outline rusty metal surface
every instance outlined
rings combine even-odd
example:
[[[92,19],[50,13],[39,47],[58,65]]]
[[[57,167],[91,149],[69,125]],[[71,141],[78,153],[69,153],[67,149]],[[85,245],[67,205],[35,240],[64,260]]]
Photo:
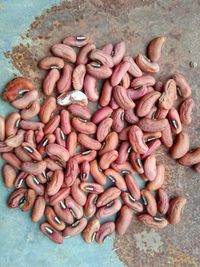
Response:
[[[75,1],[65,1],[44,11],[41,16],[35,18],[27,32],[23,35],[24,43],[17,46],[5,54],[15,67],[24,75],[33,77],[39,89],[44,73],[37,69],[37,63],[40,58],[48,54],[51,44],[59,42],[65,35],[87,33],[92,36],[98,47],[110,41],[114,43],[123,39],[127,44],[127,51],[134,56],[139,52],[145,52],[146,45],[153,37],[165,34],[168,38],[161,61],[161,71],[158,77],[162,81],[176,71],[180,71],[186,75],[193,89],[193,95],[197,105],[192,126],[187,130],[190,135],[192,148],[200,144],[199,136],[200,130],[200,104],[199,88],[200,84],[200,55],[199,51],[200,45],[199,39],[200,33],[200,1],[196,0],[153,1],[149,0],[112,0],[97,0]],[[181,224],[177,226],[170,226],[161,231],[150,230],[139,224],[134,220],[128,232],[124,237],[116,237],[114,246],[119,257],[126,266],[149,267],[147,266],[194,267],[200,266],[200,210],[199,206],[200,198],[200,177],[190,169],[182,167],[165,155],[163,150],[158,153],[159,161],[164,162],[167,170],[167,176],[165,184],[171,196],[178,194],[187,195],[188,201]],[[196,69],[190,66],[190,61],[198,63]]]

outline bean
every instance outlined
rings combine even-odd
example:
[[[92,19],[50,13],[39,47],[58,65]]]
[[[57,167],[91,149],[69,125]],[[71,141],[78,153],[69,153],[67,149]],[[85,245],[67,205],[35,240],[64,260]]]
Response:
[[[91,192],[95,194],[102,194],[100,193],[104,192],[104,188],[100,185],[96,183],[88,182],[82,182],[80,185],[80,189],[84,191],[85,192],[87,192],[91,193]]]
[[[153,181],[155,178],[157,173],[156,160],[155,156],[150,155],[150,156],[145,159],[144,166],[144,173],[147,178],[149,181]]]
[[[99,219],[107,218],[114,215],[115,214],[121,209],[122,205],[119,199],[116,199],[112,201],[107,204],[107,205],[100,207],[96,213],[96,217]]]
[[[116,132],[118,133],[121,132],[121,131],[124,127],[125,126],[124,119],[124,110],[120,108],[119,108],[115,110],[114,109],[112,116],[113,121],[112,125],[112,129]]]
[[[26,179],[26,184],[29,188],[33,189],[36,193],[36,194],[41,196],[44,195],[44,187],[43,185],[39,183],[38,179],[33,175],[29,174],[31,175],[26,176],[25,181]]]
[[[79,64],[87,64],[88,62],[88,56],[90,53],[92,51],[97,48],[96,47],[94,44],[90,44],[90,43],[84,46],[80,49],[78,54],[77,57],[76,63]]]
[[[56,84],[56,83],[59,79],[60,77],[60,73],[58,69],[51,69],[48,73],[43,81],[43,93],[47,96],[53,95],[52,94],[55,88]]]
[[[162,142],[158,139],[148,142],[148,150],[145,154],[141,155],[141,159],[143,160],[147,157],[151,155],[160,147],[161,143]]]
[[[94,217],[94,218],[90,220],[87,224],[86,228],[83,230],[82,234],[83,238],[86,243],[92,243],[95,237],[96,233],[99,229],[100,227],[100,223],[98,219]]]
[[[113,182],[116,187],[122,191],[128,190],[127,189],[127,187],[125,182],[123,176],[120,175],[117,171],[112,169],[113,168],[109,168],[107,169],[106,169],[104,173],[107,177],[109,179]]]
[[[93,114],[92,118],[92,122],[96,124],[100,123],[103,120],[109,117],[110,117],[113,112],[113,111],[110,107],[106,106],[107,107],[104,107],[98,110]]]
[[[17,208],[20,204],[22,200],[23,202],[23,200],[25,196],[25,192],[26,194],[27,189],[23,188],[18,188],[20,189],[17,189],[10,194],[7,204],[8,206],[8,208]]]
[[[70,157],[74,156],[76,154],[77,138],[77,134],[75,132],[71,132],[68,136],[67,138],[66,145],[66,149],[68,150]]]
[[[27,189],[24,195],[24,200],[20,205],[20,207],[21,211],[26,212],[30,210],[34,204],[36,199],[36,194],[34,190],[32,189]]]
[[[179,114],[177,110],[173,107],[169,110],[169,111],[167,116],[169,120],[171,127],[172,132],[175,134],[179,134],[182,130],[182,125],[181,123]]]
[[[26,107],[28,108],[24,109],[21,111],[21,115],[22,119],[27,120],[28,120],[36,116],[40,111],[40,104],[38,102],[34,101],[31,105],[30,103],[30,107]]]
[[[118,134],[116,132],[112,132],[107,135],[103,144],[100,151],[99,152],[99,156],[103,155],[103,154],[112,150],[115,150],[117,148],[119,140],[118,138]]]
[[[65,110],[62,110],[60,114],[60,120],[61,130],[62,130],[64,134],[68,135],[71,131],[71,128],[70,115],[69,111]]]
[[[106,181],[106,177],[103,172],[100,168],[98,162],[95,160],[94,160],[90,162],[90,171],[91,175],[95,182],[96,182],[101,185],[105,185],[107,180]]]
[[[23,143],[24,139],[25,131],[21,129],[15,134],[17,135],[7,137],[4,143],[9,147],[15,148],[19,146]]]
[[[169,148],[172,147],[173,143],[173,138],[171,128],[169,123],[168,123],[166,128],[161,132],[162,136],[161,137],[162,144],[166,146],[165,147]]]
[[[99,49],[93,49],[89,55],[89,57],[92,61],[99,62],[103,65],[105,65],[109,67],[110,68],[112,68],[114,65],[112,57],[108,54]]]
[[[191,88],[187,81],[183,75],[179,73],[175,73],[177,74],[174,74],[172,78],[175,80],[177,88],[178,94],[184,99],[190,97],[191,93]]]
[[[80,133],[79,135],[78,133],[78,142],[84,147],[88,149],[97,150],[99,150],[101,147],[101,143],[95,139],[94,139],[90,137],[85,134]]]
[[[104,141],[108,134],[112,126],[113,120],[111,118],[107,118],[103,120],[99,123],[99,124],[97,128],[96,135],[98,141],[100,142]]]
[[[95,241],[96,239],[96,242],[100,244],[104,242],[107,237],[112,235],[115,230],[115,223],[113,222],[105,222],[107,223],[103,223],[100,227],[96,234]]]
[[[131,88],[127,89],[127,93],[130,98],[134,101],[134,100],[138,100],[139,99],[148,93],[148,88],[150,88],[145,85],[140,86],[142,87],[136,88]]]
[[[82,192],[84,191],[80,189],[81,180],[78,178],[76,178],[76,179],[72,185],[71,188],[71,194],[73,198],[79,205],[84,206],[86,204],[87,198],[85,192]]]
[[[143,212],[143,206],[140,202],[135,200],[131,195],[130,193],[126,192],[122,192],[121,195],[122,201],[123,199],[124,204],[134,211],[137,212]]]
[[[181,196],[178,196],[171,200],[170,199],[169,208],[167,214],[167,218],[170,224],[178,224],[180,221],[183,213],[183,209],[187,202],[186,198]]]
[[[145,189],[144,188],[141,192],[142,199],[144,199],[145,206],[147,211],[150,215],[154,217],[155,215],[156,217],[157,211],[157,204],[155,199],[152,193],[149,191]]]
[[[0,117],[0,141],[4,141],[5,137],[5,120],[1,115]]]
[[[66,187],[67,188],[60,189],[57,193],[50,197],[49,201],[49,205],[53,206],[57,205],[60,201],[64,200],[69,194],[70,192],[70,188]]]
[[[156,102],[159,98],[161,94],[159,93],[161,92],[159,92],[154,91],[146,94],[141,98],[140,97],[139,104],[138,102],[136,113],[137,111],[137,116],[142,117],[147,116],[150,111],[155,104]]]
[[[85,151],[79,154],[78,154],[75,156],[74,157],[78,162],[79,164],[86,160],[90,162],[91,161],[95,159],[97,154],[98,153],[94,150],[87,150],[89,151]]]
[[[23,162],[21,165],[21,169],[26,172],[30,174],[36,175],[41,174],[45,171],[47,165],[45,161],[40,161],[38,162]]]
[[[114,162],[118,157],[118,151],[116,150],[112,150],[110,151],[105,153],[100,157],[99,164],[100,168],[104,170],[109,168],[112,162]]]
[[[53,196],[54,195],[59,191],[63,183],[64,178],[64,174],[63,171],[59,170],[57,170],[53,173],[53,177],[52,175],[51,179],[46,188],[46,191],[49,196]]]
[[[51,47],[51,51],[55,56],[60,57],[69,62],[74,63],[76,62],[76,55],[75,50],[71,47],[65,44],[56,44]],[[64,64],[63,65],[64,67]]]
[[[131,151],[130,154],[130,160],[133,167],[136,171],[136,172],[140,174],[144,173],[143,163],[142,162],[140,154],[135,152],[136,151]]]
[[[117,85],[119,86],[114,87],[113,90],[113,94],[114,98],[117,103],[122,109],[127,110],[133,108],[134,108],[135,104],[130,98],[127,93],[126,89],[121,86]]]
[[[135,59],[136,63],[142,71],[146,72],[147,73],[155,73],[159,72],[159,65],[157,63],[153,62],[152,62],[146,57],[141,54],[139,54]]]
[[[193,150],[188,152],[178,160],[179,164],[183,165],[184,166],[191,166],[199,163],[200,161],[200,149],[199,147]]]
[[[63,41],[64,44],[71,46],[79,47],[83,47],[87,45],[89,43],[90,39],[91,38],[87,36],[83,36],[82,35],[78,36],[70,36],[66,37]]]
[[[9,115],[5,121],[5,133],[4,140],[5,138],[6,137],[7,137],[15,135],[17,133],[19,126],[19,122],[21,117],[19,113],[15,112],[14,112],[10,114]]]
[[[56,129],[59,125],[60,123],[60,117],[61,116],[57,115],[53,117],[52,117],[44,127],[44,133],[45,135],[50,134],[52,134]]]
[[[55,131],[55,135],[56,143],[64,147],[66,146],[66,140],[65,142],[66,138],[66,137],[62,130],[59,128],[58,127]]]
[[[39,116],[41,122],[46,123],[44,124],[48,123],[52,115],[52,114],[56,109],[56,101],[55,97],[51,96],[49,96],[49,97],[45,99],[43,103],[41,105]]]
[[[90,120],[91,116],[90,112],[88,108],[80,105],[78,104],[72,104],[68,106],[68,111],[72,113],[74,116],[79,117],[86,120]]]
[[[3,177],[4,183],[7,188],[12,188],[14,186],[14,182],[16,178],[17,174],[15,168],[8,164],[5,164],[3,167]]]
[[[46,206],[45,211],[45,215],[46,219],[50,225],[54,228],[59,231],[63,231],[65,228],[65,222],[58,218],[53,208],[49,206]]]
[[[130,64],[130,68],[129,66],[128,72],[134,77],[140,77],[142,76],[142,72],[138,66],[135,62],[133,58],[130,56],[125,56],[123,59],[123,61],[131,63]]]
[[[60,77],[58,81],[57,82],[56,91],[57,89],[58,93],[62,94],[68,92],[70,89],[72,81],[72,74],[73,70],[71,66],[72,65],[66,64],[65,63],[63,69],[62,67],[62,72]]]
[[[57,69],[62,69],[64,67],[64,63],[63,59],[62,59],[58,57],[48,56],[50,57],[46,57],[41,60],[40,61],[38,65],[40,69],[42,69],[47,70],[56,68]]]
[[[149,75],[145,76],[144,76],[133,79],[133,81],[131,83],[131,87],[134,87],[132,88],[137,89],[141,87],[142,86],[152,86],[154,85],[156,81],[155,78]]]
[[[167,120],[167,119],[154,120],[146,118],[142,118],[139,122],[138,125],[142,131],[149,132],[163,131],[167,126],[168,121]]]
[[[96,203],[96,207],[98,207],[98,208],[106,205],[112,201],[116,199],[120,196],[121,192],[121,190],[120,190],[116,187],[110,187],[110,188],[104,191],[98,198]]]
[[[114,46],[114,50],[113,61],[114,65],[118,65],[120,63],[124,56],[126,51],[126,46],[124,41],[122,41],[118,43]]]
[[[112,69],[105,65],[100,65],[98,62],[98,64],[95,62],[91,62],[91,63],[86,65],[86,67],[87,73],[97,79],[105,79],[109,78],[112,74]]]
[[[130,143],[127,141],[123,141],[120,146],[119,149],[118,154],[118,158],[116,159],[116,163],[120,163],[118,164],[126,162],[129,156],[129,155],[131,148]]]
[[[41,219],[43,215],[45,210],[46,202],[44,198],[45,197],[39,196],[36,200],[33,208],[32,215],[32,220],[33,222],[37,222],[41,220],[39,219]]]
[[[22,128],[24,130],[37,130],[44,127],[44,124],[40,122],[30,121],[24,120],[20,120],[19,124],[20,128]]]
[[[160,190],[159,188],[157,192],[158,194],[158,199],[157,203],[158,211],[163,215],[165,215],[167,212],[169,208],[169,198],[166,190],[162,188],[160,188]]]
[[[182,132],[178,134],[173,145],[170,150],[170,154],[174,159],[178,159],[184,156],[189,150],[190,143],[188,134],[186,132]]]
[[[164,44],[167,38],[163,36],[161,36],[154,38],[149,44],[147,50],[148,56],[152,62],[156,62],[160,59],[161,55],[161,52]]]
[[[54,207],[53,206],[55,212],[58,217],[59,218],[65,222],[65,223],[69,224],[73,224],[74,220],[74,218],[71,213],[69,209],[69,208],[66,207],[63,201],[58,202]]]
[[[26,108],[35,101],[37,100],[38,96],[38,91],[34,90],[31,90],[26,93],[20,98],[13,101],[12,104],[15,108],[20,109],[24,109]]]
[[[155,229],[161,229],[165,228],[168,224],[168,221],[164,218],[159,218],[150,216],[152,215],[146,214],[142,214],[138,216],[138,220],[143,224],[148,227]]]
[[[42,233],[55,243],[58,244],[62,244],[64,240],[64,239],[61,233],[55,229],[48,223],[45,222],[40,225],[40,229]]]
[[[87,161],[83,161],[80,167],[80,177],[82,181],[87,181],[89,177],[90,171],[90,163]]]
[[[141,195],[139,186],[138,185],[134,177],[133,178],[130,174],[126,174],[125,176],[125,180],[128,190],[133,198],[136,200],[139,200]]]
[[[96,86],[97,79],[91,75],[87,74],[86,73],[83,85],[84,87],[84,92],[89,100],[93,102],[98,100],[99,96]]]
[[[89,122],[80,118],[73,117],[71,121],[71,123],[73,127],[76,131],[81,133],[84,134],[95,134],[96,132],[97,127],[96,126],[93,122]]]
[[[2,154],[2,158],[6,161],[12,166],[17,169],[21,169],[21,164],[22,164],[20,160],[16,157],[14,153],[10,152],[6,152]]]
[[[83,232],[87,225],[87,219],[83,217],[79,220],[78,220],[70,226],[68,226],[64,229],[63,234],[64,237],[72,237],[76,236],[81,233]]]
[[[173,79],[169,79],[164,85],[164,89],[162,94],[159,99],[159,107],[167,110],[171,109],[175,101],[177,96],[176,89],[176,84],[174,80]]]
[[[78,90],[72,90],[74,91],[65,92],[58,96],[57,99],[57,104],[61,106],[67,106],[73,104],[77,104],[82,106],[86,106],[88,103],[88,99],[86,95],[82,92]]]
[[[118,63],[120,64],[116,66],[112,74],[111,78],[110,82],[111,80],[111,84],[114,88],[114,86],[119,85],[122,79],[129,69],[131,65],[129,62],[125,61],[124,61],[120,63]]]
[[[107,54],[111,55],[113,51],[113,44],[111,43],[109,43],[105,45],[100,49]]]
[[[131,223],[133,215],[133,211],[128,206],[124,205],[123,205],[120,211],[119,217],[117,218],[116,223],[116,233],[119,235],[124,235],[127,231]]]
[[[136,115],[134,109],[128,109],[130,110],[125,110],[124,113],[124,117],[125,121],[131,124],[134,124],[138,122],[139,120],[139,119]]]
[[[135,171],[130,163],[127,161],[127,162],[120,164],[118,164],[114,162],[111,164],[111,166],[114,170],[120,172],[118,173],[124,174],[128,173],[132,175],[133,174],[135,174]]]
[[[191,123],[192,119],[191,114],[192,116],[192,112],[195,107],[195,103],[193,99],[192,98],[188,98],[184,100],[181,104],[179,111],[180,121],[185,125],[189,125]]]
[[[107,106],[109,103],[111,99],[112,93],[113,88],[112,85],[111,85],[109,80],[106,80],[103,85],[101,93],[101,98],[100,96],[99,104],[103,107]]]
[[[83,216],[83,210],[82,206],[81,206],[74,201],[74,200],[71,196],[67,196],[65,199],[65,203],[66,207],[70,209],[70,211],[75,218],[77,219],[81,219]]]
[[[95,214],[96,210],[96,201],[98,196],[97,194],[89,193],[87,199],[87,200],[84,207],[84,215],[88,217],[92,217]]]
[[[154,180],[153,181],[149,181],[147,185],[147,189],[151,191],[155,191],[159,189],[163,184],[165,177],[165,168],[163,164],[158,163],[157,166],[157,174]]]
[[[84,64],[80,64],[76,66],[73,71],[72,78],[72,84],[74,89],[77,90],[81,90],[83,88],[83,84],[86,73],[86,68]]]
[[[76,179],[79,172],[78,163],[76,159],[72,158],[70,158],[67,164],[67,170],[65,174],[64,181],[66,186],[69,187],[75,182],[75,178]],[[61,184],[62,186],[62,183]]]
[[[148,151],[148,147],[144,142],[143,137],[143,133],[139,127],[135,125],[134,125],[130,128],[129,133],[129,141],[132,147],[135,152],[140,154],[144,154]]]

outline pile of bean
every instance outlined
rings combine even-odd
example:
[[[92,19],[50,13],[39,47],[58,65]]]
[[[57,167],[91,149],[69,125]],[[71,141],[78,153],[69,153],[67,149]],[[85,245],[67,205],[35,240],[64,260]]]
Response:
[[[191,95],[191,88],[182,74],[175,74],[164,83],[155,80],[154,75],[159,72],[158,62],[166,37],[157,37],[150,42],[147,49],[148,58],[140,54],[134,59],[126,54],[125,41],[115,45],[107,44],[102,49],[97,49],[88,36],[71,36],[64,39],[62,43],[53,45],[51,49],[53,56],[42,59],[39,63],[39,68],[48,71],[43,82],[44,99],[42,103],[38,102],[39,95],[31,80],[23,77],[16,78],[8,84],[3,94],[3,99],[21,111],[11,113],[6,120],[0,116],[0,150],[2,158],[7,162],[3,168],[4,183],[7,188],[15,187],[8,200],[8,208],[19,208],[25,212],[32,208],[32,221],[37,222],[45,217],[45,222],[41,223],[40,228],[44,235],[57,243],[63,243],[64,237],[72,237],[82,233],[83,238],[88,244],[95,240],[100,244],[115,231],[120,235],[125,234],[134,216],[144,225],[157,229],[163,228],[170,224],[176,224],[180,222],[183,208],[186,203],[186,198],[178,195],[171,200],[163,186],[165,178],[165,166],[157,160],[153,154],[162,144],[169,149],[170,154],[180,165],[193,166],[198,173],[200,172],[200,148],[190,151],[189,137],[183,128],[191,123],[191,114],[195,105]],[[146,185],[141,190],[134,177],[137,172]],[[96,112],[91,109],[88,105],[88,101],[96,103]],[[99,80],[104,82],[97,91]],[[116,219],[112,219],[114,214]]]

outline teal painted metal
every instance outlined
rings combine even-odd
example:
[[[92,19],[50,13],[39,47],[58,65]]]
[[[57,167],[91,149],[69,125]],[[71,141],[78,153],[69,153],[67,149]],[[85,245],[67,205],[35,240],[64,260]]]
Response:
[[[113,249],[113,238],[108,238],[103,245],[92,244],[88,245],[84,243],[80,236],[72,239],[65,239],[64,245],[55,245],[39,232],[38,225],[31,222],[30,215],[19,212],[19,210],[9,210],[6,205],[6,201],[10,190],[4,188],[3,183],[1,178],[0,185],[0,266],[13,267],[11,266],[28,267],[36,266],[39,267],[60,267],[64,266],[71,267],[77,266],[86,267],[103,267],[112,266],[119,267],[123,266]],[[11,50],[11,48],[19,43],[28,42],[19,36],[24,33],[36,15],[40,15],[44,9],[48,8],[53,5],[61,2],[54,0],[36,0],[32,1],[22,0],[15,1],[9,0],[4,1],[0,1],[0,88],[2,92],[6,83],[13,78],[14,74],[19,74],[12,66],[5,57],[4,52]],[[4,116],[8,114],[13,110],[10,105],[0,100],[0,114]],[[1,159],[0,164],[0,168],[2,168],[3,162]]]

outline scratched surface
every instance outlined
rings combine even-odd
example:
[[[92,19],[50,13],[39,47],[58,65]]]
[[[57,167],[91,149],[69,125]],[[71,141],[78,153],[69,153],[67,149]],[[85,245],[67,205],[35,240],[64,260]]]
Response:
[[[200,56],[199,51],[200,45],[199,41],[200,31],[200,0],[194,0],[190,1],[186,0],[163,1],[141,0],[96,0],[74,1],[38,0],[30,1],[22,0],[14,1],[0,1],[0,86],[2,91],[7,81],[20,73],[34,79],[38,89],[40,89],[41,79],[45,73],[37,70],[37,63],[40,58],[47,54],[52,43],[57,43],[66,35],[84,33],[89,33],[99,47],[106,42],[116,42],[122,39],[126,40],[128,52],[134,56],[139,52],[145,52],[145,47],[152,38],[158,35],[166,35],[168,38],[160,64],[161,71],[158,77],[161,81],[168,77],[177,70],[183,72],[187,77],[193,89],[193,93],[197,106],[193,116],[193,125],[187,130],[191,137],[191,147],[199,146],[200,120],[199,90],[200,84]],[[127,234],[120,238],[109,238],[102,247],[95,244],[89,246],[84,244],[80,237],[66,240],[64,246],[56,246],[43,237],[38,230],[38,225],[30,222],[29,215],[6,209],[6,199],[9,191],[3,187],[1,181],[0,194],[0,266],[47,266],[52,267],[73,266],[97,266],[164,267],[195,267],[200,266],[200,210],[199,206],[200,198],[200,177],[189,169],[179,166],[164,153],[164,149],[158,152],[158,160],[165,164],[167,172],[165,185],[171,195],[182,194],[187,196],[188,202],[181,224],[175,227],[171,226],[161,231],[149,230],[138,223],[134,220]],[[0,115],[7,115],[11,110],[10,106],[0,101]],[[191,68],[190,62],[197,62],[197,68]]]

